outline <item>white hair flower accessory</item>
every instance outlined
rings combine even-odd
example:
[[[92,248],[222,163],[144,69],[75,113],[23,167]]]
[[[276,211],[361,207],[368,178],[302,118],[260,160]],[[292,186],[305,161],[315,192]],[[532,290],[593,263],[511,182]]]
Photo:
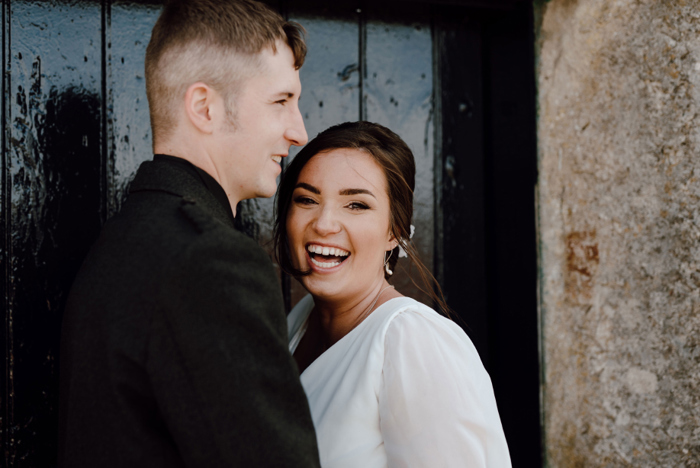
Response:
[[[406,253],[401,244],[407,242],[406,240],[402,239],[402,241],[399,245],[399,252],[398,257],[400,258],[404,257],[408,257],[407,253]],[[409,242],[413,236],[415,232],[415,227],[414,225],[410,225],[410,229]]]

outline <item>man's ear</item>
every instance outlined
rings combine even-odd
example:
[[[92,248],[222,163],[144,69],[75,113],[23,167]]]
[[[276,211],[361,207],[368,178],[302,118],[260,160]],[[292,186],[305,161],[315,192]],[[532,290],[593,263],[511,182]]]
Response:
[[[185,113],[188,119],[193,126],[203,133],[210,134],[214,131],[221,110],[219,108],[223,103],[218,93],[209,86],[202,82],[196,82],[188,87],[185,96]]]

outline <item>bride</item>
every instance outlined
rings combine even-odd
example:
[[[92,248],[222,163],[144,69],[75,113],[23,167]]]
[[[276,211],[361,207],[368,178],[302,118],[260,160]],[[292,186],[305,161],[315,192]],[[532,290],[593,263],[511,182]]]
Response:
[[[434,279],[418,259],[410,241],[415,165],[411,150],[395,133],[375,123],[357,122],[338,125],[321,133],[297,155],[283,175],[278,193],[275,232],[276,254],[281,268],[298,278],[309,292],[288,316],[290,348],[299,367],[316,429],[322,466],[326,468],[419,467],[510,467],[510,459],[489,378],[471,341],[459,326],[427,306],[400,294],[388,282],[400,251],[404,251],[422,275],[427,292],[433,291]],[[442,310],[448,310],[441,297],[431,295]]]

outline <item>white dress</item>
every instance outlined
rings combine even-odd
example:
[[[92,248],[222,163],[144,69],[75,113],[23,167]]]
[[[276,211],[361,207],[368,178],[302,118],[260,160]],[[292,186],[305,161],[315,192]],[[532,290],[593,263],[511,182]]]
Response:
[[[307,395],[317,435],[322,468],[449,467],[510,467],[511,463],[490,380],[472,343],[460,327],[428,307],[410,298],[402,297],[389,300],[380,306],[355,328],[316,359],[300,376]],[[308,294],[291,312],[288,318],[291,353],[295,350],[305,331],[308,317],[313,307],[313,299]]]

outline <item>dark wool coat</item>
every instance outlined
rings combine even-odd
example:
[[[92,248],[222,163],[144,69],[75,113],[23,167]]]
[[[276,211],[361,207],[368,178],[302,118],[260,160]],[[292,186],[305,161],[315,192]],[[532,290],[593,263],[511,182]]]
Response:
[[[231,211],[222,188],[211,177],[182,159],[159,157],[140,166],[122,211],[106,224],[83,265],[71,291],[64,320],[61,351],[60,464],[65,467],[199,467],[319,467],[315,435],[307,402],[295,364],[287,349],[287,329],[279,285],[268,257],[255,242],[234,229]]]

